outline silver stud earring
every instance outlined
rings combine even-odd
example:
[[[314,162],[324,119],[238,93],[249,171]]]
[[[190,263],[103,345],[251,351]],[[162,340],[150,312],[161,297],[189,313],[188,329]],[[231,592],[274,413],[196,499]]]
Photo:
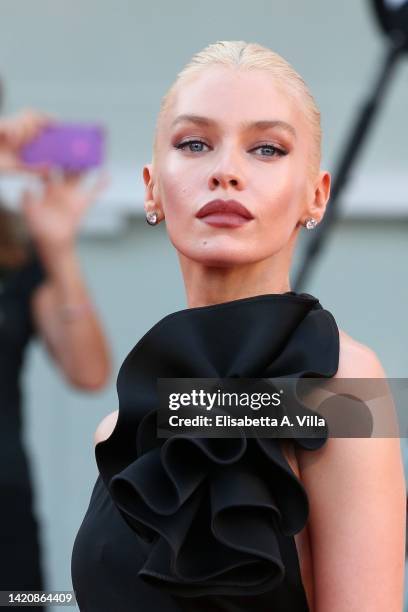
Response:
[[[305,227],[310,230],[315,228],[316,227],[318,223],[316,219],[312,218],[310,218],[306,220]]]
[[[158,217],[157,213],[153,211],[154,212],[147,212],[146,215],[146,220],[149,225],[156,225],[158,221]]]

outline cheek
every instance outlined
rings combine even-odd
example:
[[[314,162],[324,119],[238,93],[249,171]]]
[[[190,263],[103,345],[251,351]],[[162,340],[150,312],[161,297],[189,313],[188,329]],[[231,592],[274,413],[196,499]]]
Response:
[[[256,196],[259,206],[259,213],[270,220],[272,219],[276,222],[281,221],[288,224],[288,229],[290,229],[291,224],[297,221],[304,201],[305,195],[306,180],[304,167],[298,167],[295,159],[288,161],[285,168],[280,167],[278,172],[266,172],[256,180]]]
[[[168,220],[176,214],[180,221],[183,216],[191,215],[192,210],[195,200],[194,195],[197,184],[197,177],[195,177],[193,172],[186,170],[186,168],[180,168],[179,164],[170,161],[166,166],[166,170],[160,174],[160,198],[165,216]]]
[[[169,238],[174,247],[183,253],[191,238],[191,220],[194,213],[194,205],[197,198],[195,196],[197,184],[191,173],[179,170],[168,165],[165,171],[160,174],[160,185],[159,189],[161,206],[165,217],[166,230]]]

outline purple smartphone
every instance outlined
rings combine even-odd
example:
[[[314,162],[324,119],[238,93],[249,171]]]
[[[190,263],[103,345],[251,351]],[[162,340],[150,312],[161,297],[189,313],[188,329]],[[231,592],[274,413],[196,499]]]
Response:
[[[53,123],[47,127],[33,140],[24,147],[21,152],[21,159],[28,165],[34,165],[43,164],[69,171],[81,171],[100,166],[103,162],[104,156],[104,129],[99,125],[64,123]]]

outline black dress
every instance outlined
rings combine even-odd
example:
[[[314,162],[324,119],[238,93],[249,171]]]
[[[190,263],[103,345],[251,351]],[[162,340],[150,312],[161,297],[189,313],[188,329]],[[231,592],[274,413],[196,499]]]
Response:
[[[95,451],[99,473],[87,511],[75,541],[72,558],[72,579],[81,612],[198,612],[306,612],[308,607],[301,576],[294,536],[305,526],[308,514],[308,499],[304,488],[285,459],[278,439],[248,437],[221,439],[177,437],[166,439],[156,437],[157,378],[298,377],[333,377],[337,371],[339,358],[339,332],[333,316],[312,295],[290,291],[283,294],[267,294],[214,305],[183,310],[164,317],[143,336],[124,361],[118,375],[119,415],[115,429],[107,440],[98,444]],[[325,443],[325,438],[296,439],[296,443],[311,451]]]
[[[34,333],[30,302],[34,291],[44,281],[44,273],[38,260],[34,255],[27,263],[16,269],[0,268],[0,499],[0,590],[43,590],[43,586],[38,535],[38,525],[32,509],[33,501],[30,471],[22,440],[23,422],[21,408],[21,378],[27,346]],[[44,609],[37,606],[36,610]]]

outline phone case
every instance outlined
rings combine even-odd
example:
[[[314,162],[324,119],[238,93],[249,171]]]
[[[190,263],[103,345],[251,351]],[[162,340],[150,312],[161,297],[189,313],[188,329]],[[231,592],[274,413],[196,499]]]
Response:
[[[47,127],[33,140],[24,147],[21,152],[21,159],[28,165],[44,164],[70,171],[78,171],[85,170],[100,166],[103,162],[104,154],[104,129],[98,125],[63,123],[56,123]]]

